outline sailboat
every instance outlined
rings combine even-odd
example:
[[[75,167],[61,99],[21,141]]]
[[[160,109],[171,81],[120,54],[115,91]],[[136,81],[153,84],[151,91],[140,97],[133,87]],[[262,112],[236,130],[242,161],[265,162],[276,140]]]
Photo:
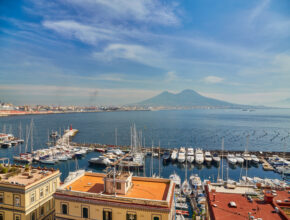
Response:
[[[181,188],[184,195],[188,196],[192,193],[192,189],[187,179],[187,161],[186,164],[185,178],[184,182],[182,184]]]
[[[180,187],[181,184],[181,180],[179,176],[174,172],[174,173],[169,176],[169,180],[170,179],[175,183],[176,187]]]

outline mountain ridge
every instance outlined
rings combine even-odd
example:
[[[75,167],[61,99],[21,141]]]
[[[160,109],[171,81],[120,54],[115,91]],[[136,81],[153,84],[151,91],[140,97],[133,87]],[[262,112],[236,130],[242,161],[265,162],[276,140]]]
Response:
[[[204,96],[193,90],[189,89],[186,89],[178,93],[175,94],[167,91],[165,91],[153,97],[137,103],[137,105],[151,107],[163,106],[168,107],[183,107],[200,106],[221,107],[241,107],[246,105],[241,105],[228,102]]]

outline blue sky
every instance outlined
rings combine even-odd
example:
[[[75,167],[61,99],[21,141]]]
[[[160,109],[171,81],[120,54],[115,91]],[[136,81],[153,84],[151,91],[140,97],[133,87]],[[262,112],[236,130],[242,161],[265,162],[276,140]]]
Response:
[[[181,0],[177,1],[165,0],[38,0],[17,1],[0,0],[0,100],[8,101],[18,104],[78,104],[82,105],[115,104],[125,104],[143,100],[164,91],[179,92],[184,89],[193,89],[202,94],[211,97],[242,104],[267,105],[283,106],[288,103],[281,101],[290,97],[290,0]]]

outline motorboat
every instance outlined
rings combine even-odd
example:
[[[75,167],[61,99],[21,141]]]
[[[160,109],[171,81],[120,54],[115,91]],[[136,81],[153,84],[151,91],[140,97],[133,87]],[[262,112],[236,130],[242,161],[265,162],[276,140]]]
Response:
[[[179,176],[174,172],[174,173],[169,176],[169,180],[170,179],[175,183],[176,187],[180,187],[181,184],[181,180]]]
[[[245,153],[242,154],[244,155],[242,155],[245,163],[249,164],[252,160],[251,155],[250,157],[250,153],[249,155],[246,151]]]
[[[187,157],[186,158],[187,162],[192,163],[194,160],[194,152],[193,148],[188,148],[187,151]]]
[[[237,161],[237,163],[241,164],[244,163],[244,160],[242,156],[240,156],[242,155],[237,153],[235,156]]]
[[[214,153],[212,157],[213,161],[219,163],[221,159],[219,155],[216,153]]]
[[[259,163],[259,160],[256,155],[252,154],[253,155],[250,155],[253,163],[255,164]]]
[[[237,162],[237,160],[233,154],[228,154],[227,157],[228,163],[231,163],[229,164],[235,165]]]
[[[210,163],[212,162],[212,156],[210,152],[208,151],[206,151],[204,155],[204,158],[205,162]]]
[[[204,156],[203,152],[199,147],[197,150],[196,148],[195,155],[195,162],[198,164],[202,164],[204,161]]]
[[[167,150],[163,155],[162,160],[163,158],[163,163],[166,163],[170,161],[170,154]]]
[[[90,164],[94,165],[98,164],[99,165],[103,165],[107,166],[111,164],[112,163],[109,158],[102,156],[98,156],[100,157],[93,158],[92,157],[89,161]]]
[[[190,180],[191,184],[193,187],[198,189],[199,188],[202,186],[202,183],[200,178],[197,174],[193,174],[190,176]]]
[[[176,161],[178,152],[177,149],[174,149],[171,154],[171,159],[172,161]]]
[[[46,159],[39,160],[40,163],[45,164],[51,164],[52,165],[57,163],[59,161],[51,157],[50,157]]]
[[[185,155],[185,148],[183,147],[181,147],[178,154],[177,159],[179,163],[184,163],[186,158]]]

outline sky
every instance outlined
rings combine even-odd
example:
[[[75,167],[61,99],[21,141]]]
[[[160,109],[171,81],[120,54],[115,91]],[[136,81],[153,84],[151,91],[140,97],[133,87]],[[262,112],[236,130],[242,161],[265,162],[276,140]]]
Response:
[[[94,105],[114,105],[134,103],[149,98],[166,90],[176,93],[186,89],[192,89],[206,96],[240,104],[282,106],[290,106],[290,0],[122,0],[0,0],[0,100],[17,104]]]

